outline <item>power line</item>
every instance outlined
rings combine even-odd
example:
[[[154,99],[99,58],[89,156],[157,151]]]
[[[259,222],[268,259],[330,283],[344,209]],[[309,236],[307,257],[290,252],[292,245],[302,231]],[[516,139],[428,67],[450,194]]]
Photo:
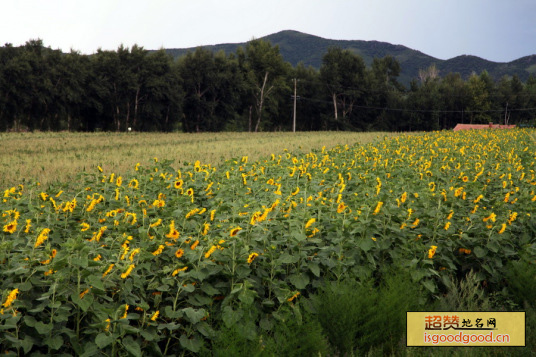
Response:
[[[349,92],[344,92],[345,90],[350,91],[359,92],[363,94],[368,94],[368,95],[377,93],[381,94],[386,93],[392,93],[409,94],[413,92],[406,90],[398,90],[391,86],[389,91],[387,91],[377,88],[379,89],[360,87],[338,86],[337,89],[341,91],[341,95]],[[515,94],[509,94],[514,97],[530,98],[534,98],[536,94],[534,93],[519,93]],[[461,94],[451,93],[440,93],[440,97],[466,97],[470,95],[459,93]],[[312,85],[321,85],[326,84],[319,81],[313,81],[305,79],[300,79],[301,82],[308,83]],[[503,98],[504,96],[499,93],[488,93],[488,98]]]
[[[430,113],[462,113],[466,114],[477,113],[503,113],[504,109],[475,110],[445,110],[423,109],[396,108],[371,106],[359,105],[354,105],[351,107],[355,108],[373,110],[391,111],[402,112]],[[301,96],[300,97],[301,100],[319,102],[329,104],[333,102],[320,99],[308,98]],[[509,108],[508,111],[536,111],[536,107],[532,108]]]

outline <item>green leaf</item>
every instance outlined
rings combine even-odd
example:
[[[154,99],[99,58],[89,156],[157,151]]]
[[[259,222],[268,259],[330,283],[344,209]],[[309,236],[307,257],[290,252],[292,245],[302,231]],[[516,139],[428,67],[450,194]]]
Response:
[[[191,294],[188,298],[188,303],[194,306],[206,306],[212,304],[213,300],[213,299],[203,294]]]
[[[24,317],[24,321],[26,325],[30,327],[34,327],[37,322],[35,318],[34,317],[29,315],[25,315]]]
[[[134,340],[132,336],[127,336],[122,340],[122,344],[129,353],[136,357],[142,357],[141,348],[138,341]]]
[[[73,302],[78,306],[79,306],[82,311],[86,312],[92,304],[93,300],[94,300],[92,295],[85,295],[83,299],[80,299],[79,295],[74,293],[71,297]]]
[[[289,276],[289,280],[296,288],[300,290],[305,288],[309,283],[310,281],[309,277],[306,274],[302,273],[300,274],[296,274]]]
[[[236,324],[242,317],[243,315],[243,311],[239,309],[235,311],[230,306],[226,306],[223,310],[222,314],[222,318],[227,328],[229,328]]]
[[[487,253],[487,251],[486,249],[479,246],[476,246],[473,251],[476,257],[480,259],[481,258],[485,257]]]
[[[262,304],[263,306],[272,307],[276,304],[275,303],[273,300],[266,299],[262,301]]]
[[[100,276],[90,275],[92,276],[87,277],[87,280],[88,282],[92,287],[102,291],[106,291],[105,290],[102,280]]]
[[[266,317],[265,317],[261,319],[259,323],[260,328],[266,331],[271,331],[274,325],[274,324],[273,320]]]
[[[257,295],[257,293],[253,290],[246,287],[244,287],[239,293],[238,295],[238,299],[246,305],[252,305],[254,301],[254,299]]]
[[[198,322],[206,315],[206,311],[203,309],[196,310],[190,307],[188,308],[183,309],[183,311],[186,315],[188,320],[192,323],[194,324]]]
[[[420,280],[428,275],[425,270],[421,269],[417,270],[411,270],[411,276],[414,282],[419,282]]]
[[[292,233],[292,237],[296,239],[299,242],[301,242],[307,239],[306,235],[302,232],[295,231],[293,232]]]
[[[32,309],[29,309],[28,312],[31,313],[36,314],[34,313],[42,312],[47,306],[47,304],[45,303],[43,303]]]
[[[167,329],[171,331],[178,329],[182,327],[181,325],[174,322],[166,324],[164,324],[160,323],[157,327],[158,330]]]
[[[168,305],[164,307],[164,316],[170,318],[170,319],[174,319],[178,318],[182,316],[183,312],[179,310],[180,311],[173,311],[173,310],[172,306]]]
[[[181,288],[186,292],[192,292],[196,289],[195,288],[192,284],[187,284]]]
[[[146,329],[148,328],[141,330],[140,334],[145,340],[149,341],[153,341],[155,340],[157,336],[157,332],[154,328],[150,329]]]
[[[34,339],[31,337],[27,335],[26,335],[23,340],[20,341],[20,345],[21,345],[23,349],[25,354],[28,354],[31,350],[34,344]]]
[[[39,321],[38,320],[35,324],[34,328],[36,329],[38,333],[42,335],[46,335],[50,333],[51,332],[53,328],[53,324],[44,324],[43,322]]]
[[[73,259],[72,264],[76,266],[79,266],[83,268],[87,268],[88,266],[88,256],[86,255],[82,255],[77,258],[79,259]]]
[[[86,342],[83,348],[84,353],[79,356],[82,357],[88,357],[96,355],[98,352],[98,347],[95,343],[91,342]]]
[[[495,253],[497,253],[501,247],[500,246],[497,242],[492,240],[493,241],[488,242],[488,244],[486,246],[489,250]]]
[[[374,245],[374,241],[372,239],[368,238],[363,238],[365,239],[362,239],[357,242],[357,246],[361,248],[364,252],[368,252],[373,246]]]
[[[426,279],[428,280],[423,280],[422,283],[426,289],[428,289],[430,292],[435,293],[436,291],[436,286],[432,280]]]
[[[43,342],[53,350],[57,350],[61,348],[62,347],[64,342],[63,338],[59,335],[57,335],[53,337],[48,337],[43,340]]]
[[[23,292],[24,292],[28,291],[32,289],[32,283],[31,285],[30,281],[26,281],[18,286],[18,289]]]
[[[221,292],[215,288],[210,284],[205,282],[205,283],[202,284],[201,289],[204,292],[208,295],[212,296],[213,295],[217,295]]]
[[[292,256],[287,253],[283,253],[277,260],[278,263],[283,264],[289,264],[294,263],[298,261],[299,257],[295,256]]]
[[[202,346],[202,341],[195,337],[189,338],[185,335],[181,335],[180,340],[181,346],[195,353],[199,352],[199,351]]]
[[[310,263],[309,261],[308,266],[310,270],[316,277],[320,277],[320,268],[318,264],[311,262]]]
[[[113,335],[108,335],[104,333],[100,333],[96,336],[95,340],[95,344],[101,349],[105,348],[107,346],[113,342],[115,338]]]
[[[196,330],[204,336],[210,338],[215,336],[215,333],[213,329],[211,328],[209,324],[203,321],[203,322],[200,323],[196,325]]]

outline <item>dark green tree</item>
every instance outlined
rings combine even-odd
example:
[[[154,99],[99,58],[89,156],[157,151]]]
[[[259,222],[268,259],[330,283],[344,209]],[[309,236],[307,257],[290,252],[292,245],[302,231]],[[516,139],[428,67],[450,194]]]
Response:
[[[297,130],[311,131],[322,130],[327,130],[328,126],[322,113],[329,112],[330,108],[323,95],[322,84],[320,78],[319,71],[310,66],[306,67],[301,62],[293,69],[291,77],[297,79],[297,95],[299,98],[297,101]]]
[[[355,106],[362,103],[366,87],[365,72],[366,67],[363,59],[359,56],[347,50],[343,50],[339,47],[331,47],[324,56],[320,70],[320,77],[324,86],[328,93],[333,104],[333,110],[334,128],[338,130],[348,128],[350,124],[349,116],[353,113]]]
[[[402,99],[400,94],[404,87],[397,81],[400,74],[400,65],[394,57],[388,56],[380,59],[374,58],[370,69],[367,73],[369,86],[366,95],[366,102],[367,106],[375,108],[384,108],[382,109],[368,109],[367,118],[363,121],[369,123],[362,129],[381,130],[398,130],[403,125],[400,121],[400,112],[392,109],[397,109],[403,106]]]
[[[490,116],[491,105],[489,89],[490,85],[488,81],[488,76],[479,76],[473,73],[466,83],[469,94],[469,100],[466,106],[466,109],[469,115],[470,123],[487,123],[491,121],[491,114]]]
[[[272,46],[269,42],[258,39],[247,43],[245,50],[245,66],[243,67],[246,72],[245,78],[249,83],[249,87],[251,91],[253,106],[255,113],[255,121],[254,132],[260,131],[264,113],[268,111],[268,122],[271,122],[272,126],[277,126],[277,118],[280,114],[279,109],[285,94],[288,96],[290,92],[288,73],[290,72],[291,67],[289,63],[284,61],[279,51],[279,46]]]
[[[464,112],[464,109],[469,101],[469,96],[468,89],[465,84],[459,73],[448,73],[440,82],[438,95],[440,96],[441,104],[441,112],[440,117],[441,123],[440,127],[443,129],[452,129],[457,123],[463,123],[468,119]]]

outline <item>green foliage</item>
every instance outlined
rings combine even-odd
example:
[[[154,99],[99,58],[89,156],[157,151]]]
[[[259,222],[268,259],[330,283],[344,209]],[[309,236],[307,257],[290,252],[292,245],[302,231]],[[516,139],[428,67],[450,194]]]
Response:
[[[536,266],[533,261],[526,256],[522,256],[522,259],[509,262],[505,274],[505,280],[507,283],[507,289],[513,299],[520,307],[525,305],[527,303],[534,306],[536,301]]]
[[[316,298],[317,317],[331,343],[341,355],[352,354],[357,351],[362,355],[368,353],[371,349],[382,350],[386,354],[391,354],[395,352],[405,330],[406,312],[419,308],[419,286],[413,282],[409,275],[403,271],[393,271],[389,270],[378,284],[371,280],[360,283],[350,279],[327,283]]]
[[[291,316],[288,320],[279,320],[271,327],[270,331],[262,333],[257,336],[250,338],[244,335],[244,330],[237,326],[229,328],[224,326],[220,329],[216,331],[216,336],[211,345],[209,350],[202,351],[200,355],[221,356],[243,356],[247,355],[256,356],[317,356],[315,355],[325,356],[328,351],[328,345],[320,324],[313,319],[307,318],[302,321],[298,321],[295,317]]]
[[[456,277],[445,275],[441,278],[446,290],[435,303],[434,311],[488,311],[492,306],[476,273],[471,271],[459,281]]]

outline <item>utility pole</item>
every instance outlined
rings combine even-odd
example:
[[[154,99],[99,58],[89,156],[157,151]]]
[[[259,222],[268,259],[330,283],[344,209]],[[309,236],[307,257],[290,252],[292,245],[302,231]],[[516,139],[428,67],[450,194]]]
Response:
[[[295,134],[296,130],[296,114],[297,96],[297,80],[298,79],[294,78],[294,96],[293,115],[293,131]]]

